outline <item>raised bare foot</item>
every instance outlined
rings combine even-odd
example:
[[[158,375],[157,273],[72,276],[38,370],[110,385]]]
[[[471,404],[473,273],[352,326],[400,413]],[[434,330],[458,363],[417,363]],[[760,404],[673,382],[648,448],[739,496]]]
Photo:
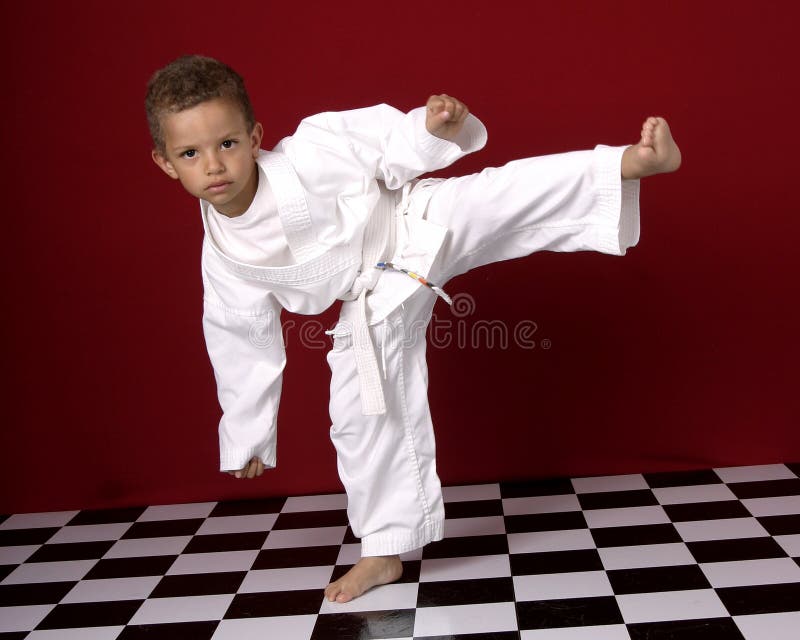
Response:
[[[402,574],[402,563],[399,556],[387,556],[363,557],[343,576],[338,580],[328,585],[325,590],[325,597],[331,602],[345,603],[361,595],[372,587],[390,583],[399,579]]]
[[[626,149],[622,158],[621,172],[623,179],[637,179],[661,173],[671,172],[677,170],[681,163],[681,153],[671,134],[670,129],[665,119],[660,117],[650,117],[643,123],[640,142]]]

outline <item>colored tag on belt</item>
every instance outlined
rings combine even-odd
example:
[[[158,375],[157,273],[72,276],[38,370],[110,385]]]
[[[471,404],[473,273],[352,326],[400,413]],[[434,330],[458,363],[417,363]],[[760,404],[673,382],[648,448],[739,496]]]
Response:
[[[431,289],[434,293],[442,298],[448,305],[452,305],[452,300],[448,294],[440,287],[427,280],[423,277],[407,269],[389,262],[378,262],[376,267],[380,269],[391,269],[405,274],[421,283],[423,285]]]

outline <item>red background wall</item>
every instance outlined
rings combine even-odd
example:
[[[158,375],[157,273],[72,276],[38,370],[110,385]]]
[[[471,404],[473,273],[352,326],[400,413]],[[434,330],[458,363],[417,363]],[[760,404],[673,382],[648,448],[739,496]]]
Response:
[[[431,349],[431,402],[438,429],[440,475],[449,484],[536,476],[634,472],[800,460],[797,381],[798,271],[797,143],[796,52],[790,3],[495,2],[427,3],[194,2],[98,3],[19,2],[5,11],[0,44],[5,65],[2,110],[3,272],[3,424],[0,445],[0,511],[11,512],[340,491],[328,432],[325,349],[303,349],[296,333],[289,335],[289,360],[279,423],[279,468],[250,483],[217,473],[216,391],[202,341],[199,255],[202,232],[196,204],[151,163],[142,103],[145,84],[151,72],[182,53],[199,52],[223,59],[244,74],[270,147],[306,114],[385,101],[406,110],[443,91],[463,98],[490,130],[488,148],[447,171],[455,175],[524,156],[635,141],[643,118],[650,114],[667,116],[685,157],[679,174],[648,179],[642,189],[643,239],[624,259],[594,254],[544,254],[474,272],[451,282],[451,293],[468,292],[476,302],[466,327],[479,320],[536,321],[536,349]],[[443,307],[436,307],[439,320],[453,319]]]

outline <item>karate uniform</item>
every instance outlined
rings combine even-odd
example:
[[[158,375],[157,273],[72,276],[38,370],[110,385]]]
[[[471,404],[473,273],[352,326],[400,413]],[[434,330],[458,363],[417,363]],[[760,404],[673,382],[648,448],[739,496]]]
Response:
[[[204,331],[223,413],[220,425],[220,470],[240,469],[255,455],[269,467],[275,466],[276,421],[285,357],[279,321],[281,308],[301,314],[319,314],[337,299],[345,299],[327,359],[332,372],[330,401],[331,437],[337,452],[338,470],[348,496],[348,514],[354,534],[362,539],[362,556],[401,554],[443,537],[444,508],[435,463],[435,443],[428,405],[424,331],[437,295],[404,273],[376,268],[376,263],[390,261],[441,285],[470,268],[543,250],[562,251],[594,250],[619,256],[639,240],[638,181],[621,181],[620,166],[623,149],[600,146],[593,150],[526,159],[461,178],[416,180],[420,175],[444,167],[486,143],[486,132],[479,120],[470,114],[457,141],[447,142],[427,133],[424,108],[405,114],[385,105],[345,112],[320,114],[303,120],[295,134],[258,157],[260,178],[269,181],[293,263],[281,266],[247,264],[224,253],[209,230],[209,204],[200,201],[205,233],[202,255],[204,294]]]

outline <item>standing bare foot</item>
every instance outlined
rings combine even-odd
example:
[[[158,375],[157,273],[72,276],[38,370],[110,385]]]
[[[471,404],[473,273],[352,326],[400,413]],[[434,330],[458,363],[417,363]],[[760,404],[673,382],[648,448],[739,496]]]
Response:
[[[331,602],[345,603],[361,595],[368,590],[375,586],[391,583],[399,579],[402,574],[402,563],[398,555],[386,556],[363,557],[343,576],[338,580],[328,585],[325,590],[325,597]]]
[[[671,134],[669,127],[665,119],[660,117],[650,117],[643,123],[640,142],[626,149],[622,158],[621,171],[623,179],[637,179],[661,173],[671,172],[677,170],[681,163],[681,153]]]

